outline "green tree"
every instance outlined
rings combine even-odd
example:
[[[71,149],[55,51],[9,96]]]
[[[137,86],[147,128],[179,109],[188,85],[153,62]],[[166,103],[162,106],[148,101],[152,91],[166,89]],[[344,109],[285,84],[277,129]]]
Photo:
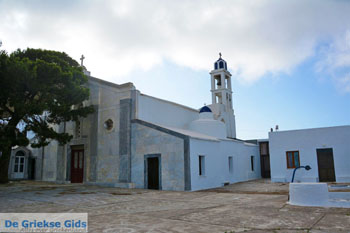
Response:
[[[11,151],[11,148],[15,146],[27,146],[30,142],[32,147],[39,147],[48,145],[51,140],[57,140],[61,145],[65,144],[71,140],[72,136],[66,133],[59,133],[54,130],[53,126],[68,121],[75,121],[93,112],[93,106],[83,106],[82,102],[89,98],[89,90],[87,86],[87,79],[78,63],[65,53],[61,52],[29,48],[25,50],[18,50],[10,54],[0,50],[0,150],[2,154],[0,157],[0,183],[8,183],[8,170]],[[35,136],[35,140],[28,141],[27,132],[32,132]]]

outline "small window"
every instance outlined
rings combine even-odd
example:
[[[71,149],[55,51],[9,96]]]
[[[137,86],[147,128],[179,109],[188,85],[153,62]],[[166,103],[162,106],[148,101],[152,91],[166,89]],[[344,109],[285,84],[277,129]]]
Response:
[[[299,151],[288,151],[286,152],[287,168],[295,168],[300,166],[300,162]]]
[[[231,173],[232,175],[233,171],[233,157],[231,156],[228,157],[228,161],[229,173]]]
[[[19,158],[17,155],[15,158],[15,163],[14,172],[18,172]]]
[[[75,169],[78,168],[78,152],[75,152],[74,159],[74,167]]]
[[[254,171],[254,156],[251,156],[251,171]]]
[[[224,64],[221,60],[219,63],[219,67],[220,69],[224,68]]]
[[[109,119],[105,121],[104,124],[104,128],[108,130],[112,130],[113,126],[113,121],[110,119]]]
[[[199,175],[201,176],[205,175],[205,156],[200,155],[199,158]]]
[[[24,172],[24,157],[21,157],[20,160],[20,167],[19,172],[22,173]]]
[[[83,152],[79,152],[79,168],[82,169],[83,167]]]

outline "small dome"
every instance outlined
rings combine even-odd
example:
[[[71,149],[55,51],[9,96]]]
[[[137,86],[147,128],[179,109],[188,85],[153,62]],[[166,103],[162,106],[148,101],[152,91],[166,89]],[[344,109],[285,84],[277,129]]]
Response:
[[[199,119],[192,121],[189,125],[189,129],[196,132],[218,138],[226,138],[227,136],[226,131],[226,127],[224,123],[220,121],[216,120],[213,119],[213,113],[211,112],[204,112],[200,114],[199,115]]]
[[[211,113],[212,112],[210,108],[206,106],[205,106],[200,109],[200,113],[209,112]]]
[[[214,68],[215,70],[219,69],[223,69],[227,70],[227,65],[226,61],[221,58],[221,53],[219,53],[220,57],[214,64]]]

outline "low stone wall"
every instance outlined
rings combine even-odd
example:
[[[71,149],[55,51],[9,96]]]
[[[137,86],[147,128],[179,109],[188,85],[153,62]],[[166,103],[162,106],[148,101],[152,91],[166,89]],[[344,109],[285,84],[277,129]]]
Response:
[[[335,207],[350,208],[350,192],[329,192],[327,183],[289,183],[289,204],[293,205],[306,206],[331,207]]]

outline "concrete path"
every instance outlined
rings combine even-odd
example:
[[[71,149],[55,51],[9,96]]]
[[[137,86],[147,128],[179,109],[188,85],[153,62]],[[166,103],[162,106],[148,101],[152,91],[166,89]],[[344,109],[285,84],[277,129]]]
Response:
[[[93,186],[77,185],[61,185],[39,182],[17,182],[7,185],[0,185],[0,212],[87,212],[89,216],[89,232],[102,232],[106,233],[125,232],[282,232],[350,232],[350,209],[307,207],[297,207],[286,204],[287,199],[288,185],[284,184],[271,184],[267,179],[235,184],[218,189],[195,192],[182,192],[154,191],[138,189],[105,188]]]

